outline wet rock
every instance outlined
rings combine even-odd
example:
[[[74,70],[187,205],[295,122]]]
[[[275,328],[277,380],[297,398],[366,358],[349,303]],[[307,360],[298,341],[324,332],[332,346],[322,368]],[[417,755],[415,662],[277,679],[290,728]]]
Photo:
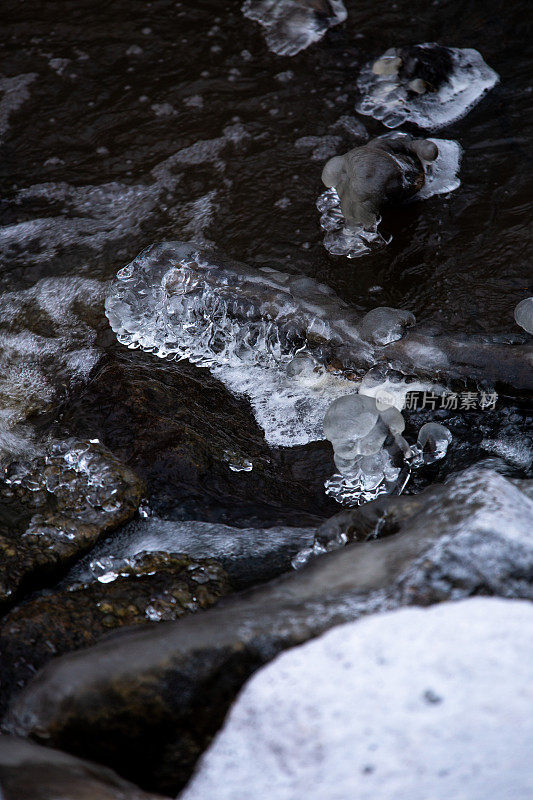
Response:
[[[341,156],[336,156],[327,162],[322,173],[322,181],[327,188],[334,187],[340,199],[341,211],[349,227],[362,226],[370,230],[379,220],[380,208],[387,202],[396,202],[408,199],[420,191],[425,182],[424,161],[433,162],[438,154],[437,145],[429,140],[405,136],[400,138],[383,136],[356,148]]]
[[[80,563],[75,566],[67,580],[88,580],[95,563],[102,561],[105,565],[107,558],[128,559],[144,551],[156,552],[163,551],[182,553],[194,559],[213,558],[225,568],[235,589],[242,589],[278,576],[291,569],[291,560],[302,548],[310,546],[314,539],[316,527],[298,528],[279,526],[268,528],[237,528],[224,525],[193,520],[189,521],[164,520],[155,515],[144,518],[135,519],[98,545]]]
[[[375,139],[327,162],[322,173],[322,181],[329,188],[318,197],[316,205],[321,214],[320,223],[325,232],[324,245],[332,255],[342,255],[352,259],[377,250],[390,243],[391,236],[382,232],[379,224],[381,220],[380,210],[388,205],[416,201],[451,192],[461,186],[458,174],[462,153],[460,145],[454,140],[415,138],[405,133],[391,133]]]
[[[96,764],[76,758],[59,751],[43,747],[27,741],[13,737],[0,736],[0,792],[3,800],[85,800],[159,800],[163,800],[161,796],[144,792],[106,768]]]
[[[232,591],[225,572],[214,560],[195,561],[181,554],[160,552],[141,553],[129,558],[106,557],[92,561],[92,582],[69,585],[37,596],[9,612],[0,624],[0,708],[4,707],[9,694],[22,688],[39,668],[56,656],[91,645],[104,634],[118,628],[179,618],[188,613],[211,606],[222,596]]]
[[[532,500],[519,488],[495,472],[472,469],[453,477],[446,485],[431,488],[415,497],[389,498],[339,515],[330,524],[330,530],[364,538],[379,535],[384,522],[380,509],[387,508],[394,534],[375,541],[358,542],[314,560],[303,570],[226,601],[209,610],[177,622],[162,623],[153,629],[115,634],[91,648],[57,659],[45,667],[12,705],[6,721],[8,731],[35,737],[102,761],[145,786],[173,792],[188,779],[194,762],[220,724],[237,690],[254,670],[281,651],[303,642],[338,624],[377,610],[484,594],[497,594],[507,597],[533,597],[533,541],[531,535]]]
[[[487,800],[528,800],[531,790],[530,748],[533,729],[529,708],[533,699],[530,671],[533,608],[526,602],[477,598],[426,609],[405,609],[340,626],[312,642],[285,653],[250,679],[236,700],[223,729],[200,762],[198,772],[179,800],[243,800],[250,797],[290,800],[331,798],[437,800],[465,797]]]
[[[62,409],[61,428],[77,435],[89,430],[143,479],[155,510],[163,516],[177,514],[178,519],[194,518],[237,525],[242,527],[280,524],[309,525],[332,514],[335,506],[323,495],[323,482],[331,470],[330,448],[325,444],[276,450],[269,447],[247,404],[242,398],[234,397],[206,371],[184,363],[163,362],[139,351],[133,353],[116,349],[86,385]],[[237,472],[231,467],[243,460],[249,461],[252,469]]]
[[[58,575],[76,558],[92,547],[103,534],[131,518],[139,505],[142,491],[141,480],[97,440],[68,439],[50,444],[45,453],[29,460],[11,462],[6,469],[0,488],[0,509],[5,510],[0,523],[0,607],[12,603],[21,592]]]

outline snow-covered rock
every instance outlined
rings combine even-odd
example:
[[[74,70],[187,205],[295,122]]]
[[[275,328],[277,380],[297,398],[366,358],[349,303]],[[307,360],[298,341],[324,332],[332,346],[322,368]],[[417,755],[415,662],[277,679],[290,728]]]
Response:
[[[340,626],[314,641],[287,652],[252,677],[239,696],[225,726],[203,758],[197,773],[179,800],[263,800],[406,800],[525,800],[533,795],[531,756],[533,737],[531,659],[533,652],[533,606],[522,601],[478,598],[422,609],[404,609]]]

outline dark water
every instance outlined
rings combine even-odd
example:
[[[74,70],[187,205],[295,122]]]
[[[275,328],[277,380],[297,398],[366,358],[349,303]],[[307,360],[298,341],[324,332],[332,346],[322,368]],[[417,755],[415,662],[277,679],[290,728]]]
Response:
[[[2,73],[6,78],[20,77],[13,110],[4,108],[0,171],[2,211],[0,288],[7,291],[27,289],[44,277],[75,276],[107,280],[144,247],[159,239],[195,239],[216,244],[231,256],[252,263],[303,272],[325,282],[360,309],[384,305],[411,309],[419,322],[430,322],[443,331],[518,333],[511,314],[517,302],[530,294],[528,187],[533,108],[530,7],[527,2],[347,2],[348,22],[330,31],[322,41],[292,59],[270,54],[258,26],[242,17],[239,2],[43,2],[3,2]],[[463,119],[436,134],[458,140],[464,149],[459,190],[389,211],[383,223],[394,239],[384,251],[353,261],[330,256],[323,248],[315,202],[321,190],[320,174],[325,158],[358,144],[339,120],[348,116],[363,122],[371,136],[385,132],[380,122],[355,115],[356,79],[360,66],[392,45],[433,41],[452,46],[476,48],[501,77],[500,83]],[[305,465],[313,465],[312,485],[299,510],[329,514],[335,506],[322,496],[322,483],[329,470],[322,447]],[[87,411],[88,401],[72,404],[65,416],[71,431],[103,435],[97,412]],[[487,422],[491,435],[501,429],[523,437],[524,419],[508,409]],[[326,156],[314,160],[311,147],[296,141],[309,137],[337,137]],[[96,324],[99,346],[112,355],[117,347],[99,307]],[[213,490],[200,481],[182,501],[197,504]],[[127,450],[118,414],[110,443],[115,450]],[[160,369],[187,376],[178,366],[156,365],[153,392],[160,391]],[[150,371],[150,358],[124,353],[126,362]],[[306,471],[292,455],[288,458],[303,488]],[[161,494],[166,465],[161,464],[156,483]],[[457,452],[457,466],[465,462],[464,441]],[[469,427],[462,419],[456,423],[464,433]],[[230,401],[220,396],[218,409]],[[22,83],[28,96],[19,99]],[[224,492],[217,486],[217,504]]]

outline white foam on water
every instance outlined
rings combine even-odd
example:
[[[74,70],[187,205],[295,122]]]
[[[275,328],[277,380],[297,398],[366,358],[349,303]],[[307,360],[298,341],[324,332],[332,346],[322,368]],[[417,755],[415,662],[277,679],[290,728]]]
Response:
[[[96,186],[73,186],[67,183],[44,183],[20,190],[16,196],[17,203],[48,202],[53,207],[60,205],[61,213],[29,220],[0,228],[0,246],[7,258],[24,247],[25,263],[41,263],[52,258],[64,248],[74,245],[100,250],[108,244],[140,232],[142,225],[152,216],[165,211],[184,227],[185,235],[202,236],[201,226],[210,224],[216,209],[217,192],[213,191],[202,197],[174,206],[171,195],[178,189],[183,177],[183,170],[193,166],[212,164],[216,172],[223,172],[225,164],[220,154],[230,144],[237,144],[248,136],[242,124],[234,124],[224,128],[222,136],[209,140],[199,141],[178,151],[153,168],[150,174],[151,182],[128,185],[114,181]]]
[[[50,408],[56,397],[68,387],[86,379],[101,357],[101,350],[95,346],[96,331],[84,318],[84,307],[90,316],[102,301],[105,293],[105,285],[99,281],[75,277],[44,278],[29,289],[4,293],[0,299],[0,458],[21,454],[26,443],[32,449],[33,433],[25,423],[29,416]]]
[[[37,77],[37,73],[28,73],[10,77],[4,77],[0,78],[0,144],[2,143],[9,128],[9,119],[11,114],[17,110],[31,96],[28,87]]]
[[[463,117],[499,80],[498,74],[485,63],[480,53],[473,49],[448,48],[451,53],[454,67],[451,75],[437,91],[418,95],[408,91],[408,81],[403,81],[395,75],[376,75],[372,69],[375,60],[369,63],[362,69],[357,82],[362,98],[355,109],[360,113],[371,116],[383,122],[386,127],[395,128],[406,122],[412,123],[429,130],[437,130]],[[380,58],[394,58],[400,52],[395,48],[390,48]],[[420,46],[430,48],[435,45],[428,43]]]
[[[355,228],[347,227],[341,209],[339,196],[335,188],[330,188],[321,194],[316,203],[317,208],[320,213],[320,226],[325,231],[324,246],[332,255],[341,255],[351,259],[363,256],[381,249],[391,242],[392,237],[379,231],[381,217],[370,230],[361,226]],[[434,162],[423,162],[425,177],[424,186],[409,202],[418,200],[453,191],[459,187],[461,182],[458,176],[462,152],[462,148],[457,141],[431,138],[438,148],[438,155]],[[399,138],[406,134],[393,134]]]
[[[342,0],[329,0],[324,6],[324,11],[320,16],[312,5],[303,3],[299,0],[245,0],[242,6],[244,16],[259,23],[264,29],[266,43],[270,50],[279,55],[292,56],[316,42],[320,40],[329,28],[342,22],[347,18],[347,13]]]

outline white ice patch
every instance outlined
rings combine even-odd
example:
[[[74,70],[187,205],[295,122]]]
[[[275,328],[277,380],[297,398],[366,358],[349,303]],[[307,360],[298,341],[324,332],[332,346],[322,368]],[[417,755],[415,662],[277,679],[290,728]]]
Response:
[[[374,73],[372,67],[375,62],[368,63],[361,71],[357,85],[363,97],[355,108],[359,113],[371,116],[383,122],[386,127],[395,128],[406,122],[412,123],[429,130],[437,130],[463,117],[499,80],[498,74],[486,64],[478,51],[471,49],[450,48],[454,69],[448,80],[435,92],[428,91],[423,94],[418,94],[408,91],[408,81],[403,81],[396,75],[379,75]],[[398,54],[397,48],[390,48],[379,59],[395,58]],[[428,49],[434,46],[430,43],[420,46]]]
[[[242,6],[244,16],[259,23],[265,30],[266,43],[270,50],[278,55],[291,56],[295,55],[315,42],[320,40],[329,28],[342,22],[348,17],[342,0],[329,0],[323,4],[323,10],[319,10],[319,4],[297,0],[245,0]]]
[[[30,97],[28,86],[37,78],[37,73],[20,74],[13,77],[6,77],[0,78],[0,144],[2,143],[9,128],[9,117],[14,112]]]
[[[325,231],[324,246],[332,255],[341,255],[351,259],[366,255],[382,248],[391,242],[392,237],[379,231],[381,217],[372,228],[367,229],[362,226],[352,227],[347,226],[341,209],[339,196],[335,188],[330,188],[321,194],[316,203],[317,208],[320,213],[320,226]],[[428,139],[436,144],[439,152],[434,162],[423,162],[425,177],[424,187],[408,202],[411,202],[456,190],[460,185],[458,174],[462,151],[459,143],[454,140],[433,139]],[[399,138],[405,134],[397,134]]]
[[[337,627],[309,643],[290,649],[254,674],[237,697],[221,731],[201,759],[192,779],[179,800],[246,800],[253,797],[274,800],[332,800],[338,798],[357,800],[528,800],[531,796],[531,745],[533,741],[531,662],[533,629],[533,609],[528,602],[487,598],[472,599],[378,614]]]

